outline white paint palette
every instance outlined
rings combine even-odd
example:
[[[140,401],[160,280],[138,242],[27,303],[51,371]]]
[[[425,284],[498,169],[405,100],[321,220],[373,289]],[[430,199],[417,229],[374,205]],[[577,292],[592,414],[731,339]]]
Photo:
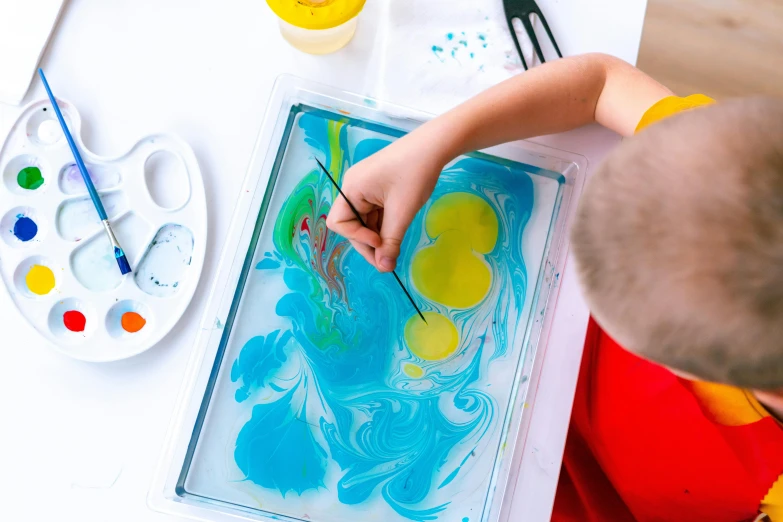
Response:
[[[0,275],[17,308],[27,321],[62,353],[78,359],[100,362],[127,358],[150,348],[172,329],[189,304],[202,271],[207,235],[205,191],[198,164],[190,147],[174,136],[161,134],[144,137],[125,154],[116,158],[101,158],[86,150],[80,139],[80,118],[73,105],[57,100],[134,273],[121,276],[110,245],[49,101],[41,101],[27,105],[11,130],[0,152]]]

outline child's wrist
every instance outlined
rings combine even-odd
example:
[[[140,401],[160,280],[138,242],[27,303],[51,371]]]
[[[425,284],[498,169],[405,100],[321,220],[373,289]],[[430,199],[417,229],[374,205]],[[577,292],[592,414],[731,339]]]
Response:
[[[423,137],[430,145],[432,154],[440,170],[453,159],[466,152],[467,133],[463,127],[463,123],[450,117],[450,113],[441,117],[431,121],[421,129],[427,133]]]

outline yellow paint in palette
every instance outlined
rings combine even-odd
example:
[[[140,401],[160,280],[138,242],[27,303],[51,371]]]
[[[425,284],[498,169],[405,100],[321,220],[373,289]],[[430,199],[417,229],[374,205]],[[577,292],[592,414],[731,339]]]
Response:
[[[467,308],[477,305],[486,295],[491,285],[491,270],[480,254],[489,254],[494,248],[498,235],[498,219],[490,205],[480,197],[469,193],[452,193],[439,198],[427,212],[425,227],[428,236],[435,239],[432,245],[419,251],[413,258],[411,268],[413,281],[419,291],[428,299],[453,308]]]
[[[25,282],[29,290],[36,295],[45,295],[55,288],[55,276],[51,269],[45,266],[36,264],[31,267],[25,278]]]
[[[407,346],[412,353],[421,359],[429,361],[436,361],[448,358],[457,349],[459,341],[459,334],[453,322],[448,318],[435,312],[424,312],[427,323],[422,321],[417,315],[412,316],[405,325],[404,334]],[[409,375],[414,376],[406,371]]]

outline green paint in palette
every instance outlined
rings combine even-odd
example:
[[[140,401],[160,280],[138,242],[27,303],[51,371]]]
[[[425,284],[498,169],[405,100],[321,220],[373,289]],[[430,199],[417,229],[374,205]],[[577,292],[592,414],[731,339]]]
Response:
[[[35,166],[28,166],[19,171],[17,178],[17,182],[20,187],[30,190],[34,190],[40,187],[44,183],[44,179],[39,168]]]

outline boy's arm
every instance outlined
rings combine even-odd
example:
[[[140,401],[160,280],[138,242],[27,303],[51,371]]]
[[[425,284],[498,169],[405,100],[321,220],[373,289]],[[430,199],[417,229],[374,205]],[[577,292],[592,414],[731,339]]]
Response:
[[[596,121],[624,136],[631,135],[647,109],[672,92],[629,64],[610,56],[591,54],[551,62],[510,79],[489,89],[419,128],[351,168],[346,175],[342,190],[363,216],[369,228],[362,227],[344,200],[338,197],[326,221],[332,230],[348,238],[359,252],[381,271],[390,271],[395,267],[402,239],[412,219],[431,194],[441,170],[450,161],[461,154],[506,142],[570,130]]]

